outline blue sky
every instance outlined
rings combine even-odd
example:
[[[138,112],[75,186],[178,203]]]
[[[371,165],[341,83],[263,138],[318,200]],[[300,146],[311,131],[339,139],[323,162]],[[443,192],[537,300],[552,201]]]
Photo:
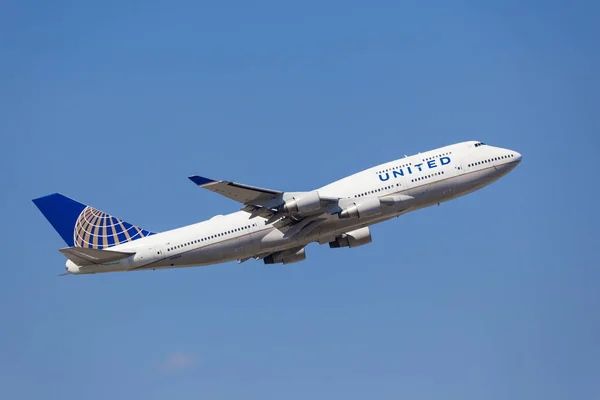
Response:
[[[598,200],[600,69],[598,5],[592,2],[395,2],[241,2],[148,2],[4,2],[0,9],[0,130],[5,147],[1,158],[4,270],[0,285],[0,394],[3,398],[292,399],[440,399],[590,399],[600,397],[600,323]],[[196,174],[282,190],[309,190],[368,167],[410,154],[465,140],[480,140],[523,153],[523,163],[507,177],[472,195],[375,226],[371,245],[349,250],[309,245],[307,262],[285,266],[266,266],[258,262],[176,270],[57,278],[64,268],[61,239],[29,200],[57,191],[156,232],[237,210],[240,205],[194,186],[185,177]]]

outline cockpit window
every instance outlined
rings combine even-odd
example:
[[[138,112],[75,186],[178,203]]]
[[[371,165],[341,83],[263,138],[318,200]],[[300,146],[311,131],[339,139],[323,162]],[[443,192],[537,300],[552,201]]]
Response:
[[[477,144],[476,142],[475,147],[477,147],[481,146],[486,145],[485,143],[481,142],[478,143]]]

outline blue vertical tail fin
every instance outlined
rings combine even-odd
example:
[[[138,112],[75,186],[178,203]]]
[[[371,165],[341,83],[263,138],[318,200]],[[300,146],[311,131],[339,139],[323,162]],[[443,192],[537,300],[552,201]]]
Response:
[[[34,199],[34,203],[63,239],[69,247],[76,247],[102,249],[107,248],[148,236],[154,233],[135,226],[92,207],[85,205],[58,193]]]

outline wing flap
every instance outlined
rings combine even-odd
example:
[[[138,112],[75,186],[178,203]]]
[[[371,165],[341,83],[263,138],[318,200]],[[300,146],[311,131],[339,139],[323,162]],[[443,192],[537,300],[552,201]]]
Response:
[[[101,264],[120,260],[131,256],[135,254],[135,252],[123,252],[90,248],[70,247],[58,250],[70,260],[79,266],[83,266],[97,264]]]

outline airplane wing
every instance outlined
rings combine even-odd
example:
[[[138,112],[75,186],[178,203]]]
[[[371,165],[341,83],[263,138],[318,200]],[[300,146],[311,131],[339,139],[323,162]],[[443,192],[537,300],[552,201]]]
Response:
[[[196,175],[188,177],[190,180],[200,187],[214,192],[244,204],[260,205],[265,204],[283,194],[283,192],[269,189],[260,188],[248,185],[227,181],[217,181]]]
[[[250,219],[259,216],[267,218],[269,224],[280,219],[286,225],[290,225],[307,218],[307,214],[300,215],[289,212],[284,212],[282,207],[286,200],[294,199],[294,196],[302,196],[303,193],[287,193],[270,189],[261,188],[229,181],[219,181],[210,179],[196,175],[188,177],[191,181],[200,187],[222,195],[243,204],[242,210],[251,214]],[[317,207],[311,210],[310,215],[311,218],[317,215],[330,213],[330,206],[336,206],[338,198],[320,196],[315,192],[311,195],[316,197],[316,201]]]

